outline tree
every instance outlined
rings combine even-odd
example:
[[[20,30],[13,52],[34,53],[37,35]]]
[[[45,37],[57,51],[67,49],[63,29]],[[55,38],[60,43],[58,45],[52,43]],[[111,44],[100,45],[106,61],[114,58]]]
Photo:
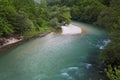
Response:
[[[52,19],[51,19],[49,23],[50,25],[51,26],[57,29],[59,29],[61,26],[59,22],[58,23],[58,18],[54,18]]]
[[[106,68],[105,71],[107,75],[110,80],[120,80],[120,67],[117,67],[113,68],[110,66],[109,65],[107,70]]]
[[[11,35],[13,32],[12,26],[5,20],[2,18],[0,18],[0,36],[4,36]]]

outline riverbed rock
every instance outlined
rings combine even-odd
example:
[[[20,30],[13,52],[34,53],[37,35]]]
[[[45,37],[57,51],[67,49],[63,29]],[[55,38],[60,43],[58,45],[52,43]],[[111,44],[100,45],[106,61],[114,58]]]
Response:
[[[2,46],[5,42],[6,41],[5,38],[0,38],[0,46]]]

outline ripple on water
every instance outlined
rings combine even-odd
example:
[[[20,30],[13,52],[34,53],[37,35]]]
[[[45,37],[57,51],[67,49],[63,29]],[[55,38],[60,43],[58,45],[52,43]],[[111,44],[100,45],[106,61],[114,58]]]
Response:
[[[62,74],[61,72],[62,77],[67,78],[69,80],[74,80],[67,72],[63,72]]]
[[[99,49],[104,49],[106,45],[107,46],[111,41],[110,39],[105,39],[105,41],[104,39],[102,43],[104,44],[100,46]]]
[[[79,67],[69,67],[67,68],[66,68],[62,70],[61,71],[61,75],[62,77],[67,79],[68,80],[75,80],[76,76],[79,77],[80,75]]]
[[[86,63],[85,67],[87,68],[85,69],[90,69],[92,66],[92,64],[88,63]]]
[[[67,72],[74,71],[78,71],[79,69],[79,67],[67,67],[69,68],[62,69],[61,72]]]
[[[69,67],[68,70],[78,70],[80,68],[76,67]]]

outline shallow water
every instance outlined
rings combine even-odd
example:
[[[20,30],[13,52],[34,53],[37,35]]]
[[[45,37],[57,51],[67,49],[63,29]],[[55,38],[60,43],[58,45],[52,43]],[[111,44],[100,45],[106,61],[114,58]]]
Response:
[[[99,72],[98,66],[96,65],[97,61],[97,57],[100,51],[100,47],[104,45],[104,40],[108,39],[106,34],[103,30],[99,29],[97,29],[94,27],[90,25],[82,23],[75,22],[71,23],[78,26],[80,26],[86,30],[86,32],[81,34],[71,35],[64,35],[51,33],[44,37],[31,40],[13,48],[9,49],[8,51],[2,52],[1,51],[1,55],[3,53],[4,54],[0,56],[0,80],[98,80],[103,77]]]

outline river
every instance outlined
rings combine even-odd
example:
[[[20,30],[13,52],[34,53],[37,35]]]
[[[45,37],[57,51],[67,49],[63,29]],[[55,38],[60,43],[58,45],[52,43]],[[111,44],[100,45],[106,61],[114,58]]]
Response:
[[[106,32],[101,29],[96,28],[91,25],[85,24],[84,23],[72,22],[73,25],[76,25],[81,27],[84,31],[82,34],[70,35],[64,35],[59,33],[55,34],[56,33],[51,33],[45,36],[45,37],[33,39],[18,46],[16,46],[6,51],[0,53],[1,54],[3,54],[0,57],[0,80],[98,80],[101,78],[103,78],[103,75],[101,74],[97,65],[97,59],[102,45],[103,47],[105,43],[104,42],[107,38]]]

